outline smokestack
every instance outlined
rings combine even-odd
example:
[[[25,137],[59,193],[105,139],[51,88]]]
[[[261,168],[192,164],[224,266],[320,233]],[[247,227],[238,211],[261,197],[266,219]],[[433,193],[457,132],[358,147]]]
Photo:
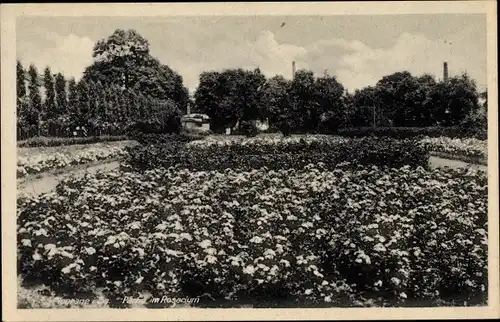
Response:
[[[292,78],[296,77],[295,76],[296,68],[295,61],[293,61],[292,64]]]
[[[444,62],[443,71],[443,78],[444,82],[447,82],[448,80],[448,66],[447,62]]]

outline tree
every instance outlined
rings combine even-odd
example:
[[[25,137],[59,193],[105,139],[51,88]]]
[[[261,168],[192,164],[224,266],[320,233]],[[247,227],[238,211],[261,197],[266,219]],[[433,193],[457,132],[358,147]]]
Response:
[[[89,115],[91,110],[91,103],[89,83],[85,79],[81,79],[77,86],[78,98],[76,114],[76,126],[83,126],[87,125],[89,119]]]
[[[76,82],[74,78],[71,78],[68,83],[68,104],[67,113],[70,119],[76,119],[78,114],[79,104],[78,90]]]
[[[49,136],[56,136],[56,119],[58,115],[56,108],[54,79],[49,67],[46,67],[44,71],[43,81],[45,90],[44,111],[41,115],[41,119],[47,127]]]
[[[20,61],[17,61],[16,70],[16,92],[18,101],[24,99],[26,95],[26,91],[25,80],[26,82],[25,72],[23,67]]]
[[[227,69],[220,72],[205,72],[200,75],[200,83],[194,96],[196,108],[196,110],[206,114],[211,118],[211,129],[216,132],[224,132],[226,127],[234,127],[242,121],[250,121],[265,117],[266,113],[261,96],[266,79],[259,69],[251,71],[240,69]]]
[[[28,72],[29,76],[29,83],[28,87],[29,95],[29,110],[27,113],[27,121],[33,133],[40,135],[40,119],[42,111],[42,101],[40,93],[40,89],[39,78],[38,73],[34,65],[30,65]]]
[[[100,40],[94,46],[92,56],[99,62],[103,63],[105,67],[110,67],[109,71],[114,74],[114,78],[119,84],[125,88],[129,87],[133,81],[134,74],[132,70],[135,66],[140,65],[149,58],[149,42],[134,30],[126,30],[117,29],[113,34],[106,39]]]
[[[410,105],[409,95],[416,90],[417,84],[413,76],[407,71],[397,72],[387,76],[385,76],[377,82],[376,86],[378,90],[378,107],[377,114],[383,113],[391,122],[394,126],[404,126],[412,122],[411,118],[413,113],[411,111],[412,107]]]
[[[363,127],[381,125],[380,118],[382,114],[380,110],[380,106],[378,88],[370,86],[355,91],[352,95],[348,96],[347,100],[348,104],[347,122],[350,126],[357,127]]]
[[[288,117],[286,115],[289,111],[288,91],[292,81],[287,81],[281,76],[276,76],[271,78],[263,85],[261,97],[261,104],[264,108],[265,116],[269,118],[270,125],[272,125],[279,128],[281,123]]]
[[[447,82],[438,82],[432,89],[429,94],[430,103],[429,104],[433,106],[433,119],[437,125],[449,126],[458,125],[469,115],[479,109],[478,96],[479,98],[475,82],[466,74],[450,78]]]
[[[345,108],[343,100],[344,88],[334,77],[327,75],[316,79],[314,90],[314,99],[316,108],[312,111],[310,121],[310,128],[314,130],[319,130],[319,126],[321,125],[323,131],[331,133],[335,133],[345,120]]]
[[[17,61],[16,70],[16,93],[17,97],[16,104],[17,134],[19,139],[24,139],[27,133],[28,128],[27,119],[26,121],[27,116],[26,114],[28,109],[26,99],[26,85],[25,83],[26,79],[25,75],[25,71],[20,61]]]
[[[61,73],[57,73],[55,79],[55,96],[57,109],[57,113],[60,115],[67,115],[68,96],[66,88],[66,81],[64,77]]]
[[[289,112],[285,120],[286,127],[290,127],[293,132],[307,132],[314,131],[318,125],[315,121],[319,116],[319,104],[315,99],[316,90],[315,85],[315,80],[313,72],[304,70],[300,70],[295,73],[295,76],[288,91],[289,101]]]
[[[147,40],[134,30],[126,30],[117,29],[112,35],[97,42],[93,49],[94,63],[85,69],[83,79],[96,83],[100,82],[104,86],[116,85],[123,89],[132,89],[137,93],[163,100],[170,99],[174,101],[180,108],[185,109],[188,101],[188,91],[183,85],[183,81],[182,77],[166,65],[162,65],[158,60],[150,55],[149,44]]]

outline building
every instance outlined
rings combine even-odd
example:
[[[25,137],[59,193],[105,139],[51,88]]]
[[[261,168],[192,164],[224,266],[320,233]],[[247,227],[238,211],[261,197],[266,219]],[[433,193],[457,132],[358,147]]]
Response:
[[[191,114],[187,114],[182,116],[181,121],[183,127],[186,131],[196,133],[202,133],[210,131],[210,117],[205,114],[201,114],[193,113]]]

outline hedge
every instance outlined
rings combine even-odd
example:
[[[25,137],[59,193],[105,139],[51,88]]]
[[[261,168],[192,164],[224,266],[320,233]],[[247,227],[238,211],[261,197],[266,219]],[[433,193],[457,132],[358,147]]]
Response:
[[[379,137],[388,136],[398,138],[410,138],[427,136],[432,137],[439,137],[443,136],[453,138],[457,138],[472,137],[483,140],[487,139],[487,130],[476,130],[458,126],[446,127],[441,127],[437,126],[435,127],[375,127],[377,128],[369,127],[363,127],[339,129],[338,135],[349,137],[356,137],[375,136]]]
[[[17,147],[21,148],[32,147],[50,147],[68,145],[85,144],[89,144],[103,142],[110,142],[117,141],[128,140],[128,136],[124,135],[118,136],[103,136],[81,137],[36,137],[32,138],[22,141],[17,141]]]

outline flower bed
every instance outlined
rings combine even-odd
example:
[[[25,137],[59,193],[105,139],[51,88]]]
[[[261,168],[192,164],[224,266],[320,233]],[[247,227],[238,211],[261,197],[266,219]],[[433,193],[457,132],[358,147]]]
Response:
[[[27,155],[20,155],[17,159],[17,177],[20,178],[27,176],[57,169],[61,169],[73,165],[78,165],[90,163],[102,160],[107,160],[124,156],[126,153],[125,145],[118,145],[106,144],[95,144],[76,149],[70,149],[58,151],[45,150],[37,150],[36,153],[31,153]]]
[[[394,167],[398,167],[406,165],[427,167],[429,154],[425,146],[420,146],[417,141],[369,138],[363,139],[346,139],[331,137],[311,137],[307,138],[259,138],[228,140],[210,140],[194,141],[187,144],[176,142],[165,144],[138,146],[130,149],[125,162],[126,167],[141,169],[153,169],[159,167],[167,168],[172,166],[194,170],[223,170],[228,168],[242,170],[258,169],[262,167],[275,170],[292,168],[300,169],[312,162],[323,162],[328,169],[333,169],[339,164],[347,160],[353,164],[376,165]]]
[[[442,137],[434,138],[426,137],[420,140],[422,145],[435,152],[442,153],[442,155],[454,156],[472,159],[486,160],[488,148],[486,140],[480,140],[472,138],[460,139],[454,139],[446,137]]]
[[[113,306],[123,306],[123,297],[148,293],[155,297],[204,296],[215,301],[199,301],[204,306],[231,306],[240,301],[265,305],[294,306],[438,305],[464,305],[485,304],[487,292],[487,177],[479,172],[460,170],[428,170],[408,167],[393,169],[372,166],[327,170],[320,164],[302,169],[237,171],[229,169],[220,172],[158,169],[137,173],[114,172],[63,181],[54,193],[35,198],[18,200],[18,251],[19,271],[27,282],[32,280],[48,284],[56,293],[75,298],[90,296],[96,287],[103,287]]]

